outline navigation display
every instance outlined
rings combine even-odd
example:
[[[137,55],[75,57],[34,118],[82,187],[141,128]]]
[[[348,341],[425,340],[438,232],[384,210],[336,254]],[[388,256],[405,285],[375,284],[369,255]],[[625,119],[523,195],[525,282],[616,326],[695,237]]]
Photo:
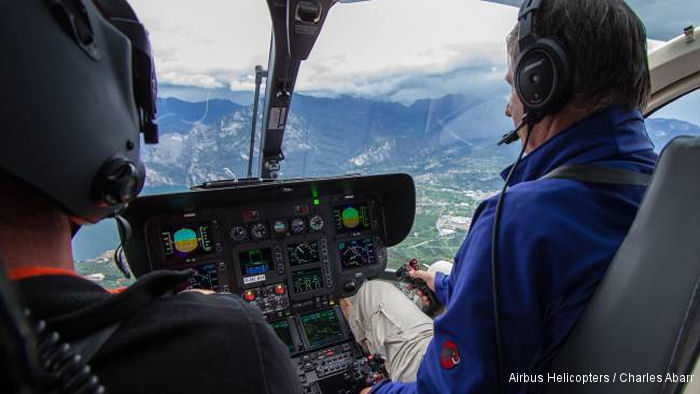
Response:
[[[358,267],[375,264],[376,261],[375,257],[373,241],[371,237],[367,237],[361,239],[346,241],[338,243],[338,248],[340,255],[341,263],[344,268],[349,268]]]
[[[310,346],[313,348],[325,345],[332,342],[343,339],[344,335],[342,331],[337,317],[333,309],[329,309],[307,314],[301,316],[301,322]]]
[[[177,289],[180,291],[194,289],[202,289],[215,291],[219,291],[220,285],[218,272],[216,264],[206,264],[194,268],[197,273],[181,286]]]
[[[244,284],[254,283],[265,280],[265,274],[269,271],[273,270],[273,263],[272,254],[270,248],[264,248],[260,249],[256,248],[254,249],[250,249],[239,253],[240,269]]]
[[[270,323],[273,329],[277,335],[288,348],[289,352],[294,352],[295,348],[291,334],[289,322],[286,320],[281,320]]]
[[[298,294],[318,290],[323,288],[323,278],[321,268],[316,269],[295,271],[291,273],[292,287],[294,292]]]
[[[178,225],[168,226],[161,228],[161,235],[162,247],[166,259],[183,259],[205,255],[213,253],[215,250],[211,236],[211,228],[209,223],[189,223]]]
[[[320,261],[319,256],[319,249],[318,242],[314,241],[315,242],[304,242],[288,245],[287,250],[289,257],[290,265],[294,266],[318,262]]]
[[[333,207],[333,216],[337,233],[346,233],[366,230],[370,228],[370,222],[368,205],[364,203],[359,204],[352,204]]]

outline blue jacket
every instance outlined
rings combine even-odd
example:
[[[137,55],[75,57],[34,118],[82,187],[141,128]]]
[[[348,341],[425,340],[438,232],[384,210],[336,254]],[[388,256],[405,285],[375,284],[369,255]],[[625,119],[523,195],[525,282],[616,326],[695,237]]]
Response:
[[[510,184],[501,219],[499,258],[500,275],[501,319],[506,370],[506,388],[509,393],[539,391],[542,384],[527,386],[518,376],[539,374],[555,354],[581,315],[631,225],[644,192],[644,187],[584,183],[567,179],[538,179],[563,164],[593,163],[651,173],[657,160],[640,112],[612,109],[599,112],[570,127],[525,156],[516,171]],[[491,234],[497,196],[493,196],[480,204],[475,213],[470,231],[457,254],[451,275],[436,274],[436,296],[447,308],[447,312],[434,320],[434,335],[418,371],[417,382],[407,384],[392,382],[376,385],[372,393],[494,393],[498,390],[492,305],[491,266]],[[509,167],[501,175],[506,178]]]

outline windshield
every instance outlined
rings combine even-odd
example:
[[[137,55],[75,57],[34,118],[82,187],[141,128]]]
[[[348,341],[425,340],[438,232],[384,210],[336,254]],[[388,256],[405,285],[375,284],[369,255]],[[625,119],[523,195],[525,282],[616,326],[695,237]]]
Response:
[[[504,113],[509,87],[504,81],[507,61],[505,39],[517,19],[517,8],[487,2],[458,0],[377,0],[334,6],[311,56],[301,66],[283,144],[282,178],[329,176],[351,173],[407,172],[415,178],[417,193],[416,222],[407,240],[390,250],[389,265],[395,267],[414,257],[427,264],[442,259],[451,261],[464,238],[478,203],[501,187],[500,171],[514,159],[517,147],[496,147],[499,137],[514,126]],[[141,149],[148,171],[145,194],[181,191],[208,180],[245,178],[248,164],[255,65],[267,66],[271,25],[264,0],[247,1],[131,0],[151,34],[159,80],[158,120],[161,130],[161,143]],[[130,283],[113,267],[112,254],[118,243],[114,223],[105,222],[82,229],[73,243],[78,271],[110,288]],[[649,131],[658,149],[662,148],[675,121],[696,122],[691,104],[664,113]],[[662,43],[650,41],[651,49]],[[257,155],[252,166],[257,170]]]

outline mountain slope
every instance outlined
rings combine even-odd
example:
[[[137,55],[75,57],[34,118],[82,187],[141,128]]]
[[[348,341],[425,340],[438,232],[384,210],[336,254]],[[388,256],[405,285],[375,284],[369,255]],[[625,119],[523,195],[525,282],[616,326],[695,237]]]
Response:
[[[173,98],[157,98],[158,120],[161,132],[165,133],[176,132],[188,132],[196,123],[211,124],[215,124],[226,115],[241,109],[246,108],[228,100],[216,99],[193,103]]]
[[[496,143],[502,133],[513,127],[511,121],[503,115],[505,98],[500,97],[484,100],[464,95],[450,95],[437,99],[418,101],[409,106],[348,96],[329,98],[295,95],[282,149],[286,157],[282,165],[282,176],[286,178],[335,175],[352,172],[368,173],[402,171],[417,175],[427,174],[450,183],[460,182],[487,189],[496,187],[501,178],[494,175],[512,159],[517,147],[497,147]],[[162,99],[161,144],[143,147],[143,155],[148,168],[150,186],[177,185],[192,185],[212,180],[244,177],[247,167],[252,109],[225,100],[191,103],[174,99]],[[657,148],[663,147],[672,137],[682,134],[700,134],[699,126],[673,119],[656,118],[647,120],[647,129]],[[259,139],[255,147],[256,157]]]

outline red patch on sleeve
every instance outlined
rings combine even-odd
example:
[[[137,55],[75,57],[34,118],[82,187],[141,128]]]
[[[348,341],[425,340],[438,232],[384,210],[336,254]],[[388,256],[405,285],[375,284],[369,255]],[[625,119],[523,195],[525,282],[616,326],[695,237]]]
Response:
[[[460,363],[461,359],[457,345],[452,341],[448,340],[443,343],[441,351],[440,360],[442,368],[446,370],[450,370]]]

